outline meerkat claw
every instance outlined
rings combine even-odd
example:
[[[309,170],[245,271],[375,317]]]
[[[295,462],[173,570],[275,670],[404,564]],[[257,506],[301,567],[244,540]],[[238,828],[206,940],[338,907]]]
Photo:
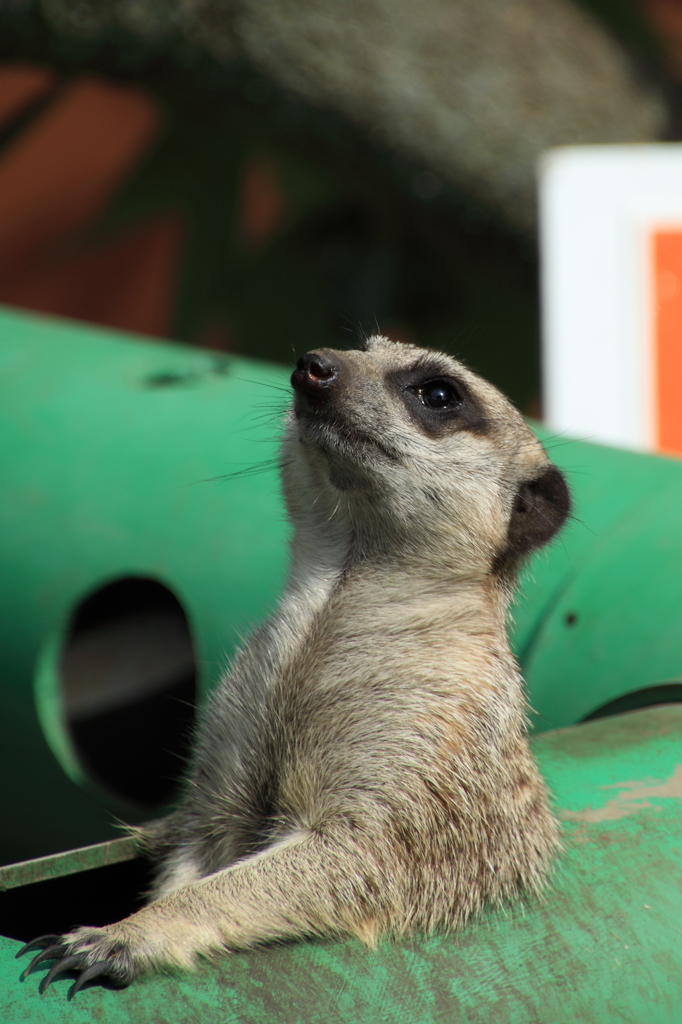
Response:
[[[25,944],[16,954],[15,958],[20,958],[27,952],[39,949],[44,949],[49,946],[59,943],[62,937],[57,934],[48,934],[36,938]]]
[[[69,956],[63,957],[56,962],[41,981],[39,987],[39,992],[43,994],[57,975],[69,970],[76,969],[83,966],[84,958],[84,954],[74,954]]]
[[[70,971],[80,971],[67,998],[72,999],[88,981],[100,976],[107,976],[119,987],[126,987],[130,982],[123,978],[113,959],[104,959],[88,965],[86,952],[69,953],[67,944],[61,940],[61,936],[41,936],[22,948],[17,956],[34,949],[48,940],[59,939],[39,952],[29,964],[23,973],[25,979],[41,962],[55,961],[39,984],[39,991],[42,995],[58,975]]]
[[[29,976],[41,962],[51,960],[57,960],[61,959],[66,951],[66,945],[61,941],[42,950],[28,965],[23,974],[24,978]]]
[[[95,963],[82,971],[78,977],[70,993],[69,998],[72,999],[88,981],[100,976],[108,976],[121,988],[125,987],[130,983],[119,978],[113,969],[112,963],[106,959]]]

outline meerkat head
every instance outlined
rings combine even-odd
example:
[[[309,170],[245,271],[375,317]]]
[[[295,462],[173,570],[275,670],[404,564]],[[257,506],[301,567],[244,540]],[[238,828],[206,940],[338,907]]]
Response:
[[[357,351],[317,350],[300,357],[291,379],[295,397],[285,439],[283,465],[284,487],[294,525],[342,521],[365,549],[378,546],[399,557],[401,552],[457,565],[469,572],[513,569],[520,557],[550,540],[564,523],[571,504],[563,474],[553,465],[517,410],[498,390],[449,355],[374,336]]]

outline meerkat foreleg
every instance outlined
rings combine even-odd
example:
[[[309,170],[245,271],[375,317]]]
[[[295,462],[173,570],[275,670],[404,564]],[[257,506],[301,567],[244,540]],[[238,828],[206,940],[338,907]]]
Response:
[[[194,966],[199,957],[212,955],[220,951],[242,949],[268,941],[314,934],[353,933],[372,943],[382,908],[372,906],[371,893],[386,891],[386,879],[379,880],[377,868],[370,857],[320,833],[296,834],[257,854],[162,897],[118,923],[98,928],[84,926],[62,937],[46,936],[29,944],[19,953],[45,946],[26,969],[28,975],[41,961],[56,961],[41,983],[42,992],[61,971],[81,970],[75,989],[91,978],[104,974],[124,986],[140,974],[152,969]]]

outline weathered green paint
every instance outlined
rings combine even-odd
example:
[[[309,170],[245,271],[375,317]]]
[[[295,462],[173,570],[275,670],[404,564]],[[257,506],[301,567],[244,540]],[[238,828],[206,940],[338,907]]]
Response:
[[[21,964],[11,958],[21,944],[8,940],[0,941],[0,987],[3,1018],[15,1024],[91,1024],[96,1021],[148,1024],[313,1024],[320,1022],[364,1024],[571,1024],[670,1024],[679,1019],[682,1002],[682,889],[682,708],[672,705],[602,720],[536,737],[534,747],[564,822],[565,849],[546,897],[505,911],[491,911],[457,936],[385,942],[374,952],[355,942],[309,942],[224,957],[192,974],[141,979],[124,992],[90,987],[69,1004],[66,997],[72,982],[63,977],[41,997],[37,989],[40,972],[20,983]]]
[[[7,865],[0,867],[0,892],[53,878],[61,877],[132,859],[137,854],[133,838],[125,837],[114,840],[44,857]]]

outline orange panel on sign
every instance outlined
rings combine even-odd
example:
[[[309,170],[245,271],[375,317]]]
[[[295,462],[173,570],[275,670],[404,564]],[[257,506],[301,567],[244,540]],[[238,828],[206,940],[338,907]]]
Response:
[[[655,368],[657,447],[661,452],[682,456],[682,230],[654,231],[653,238],[655,334]]]

